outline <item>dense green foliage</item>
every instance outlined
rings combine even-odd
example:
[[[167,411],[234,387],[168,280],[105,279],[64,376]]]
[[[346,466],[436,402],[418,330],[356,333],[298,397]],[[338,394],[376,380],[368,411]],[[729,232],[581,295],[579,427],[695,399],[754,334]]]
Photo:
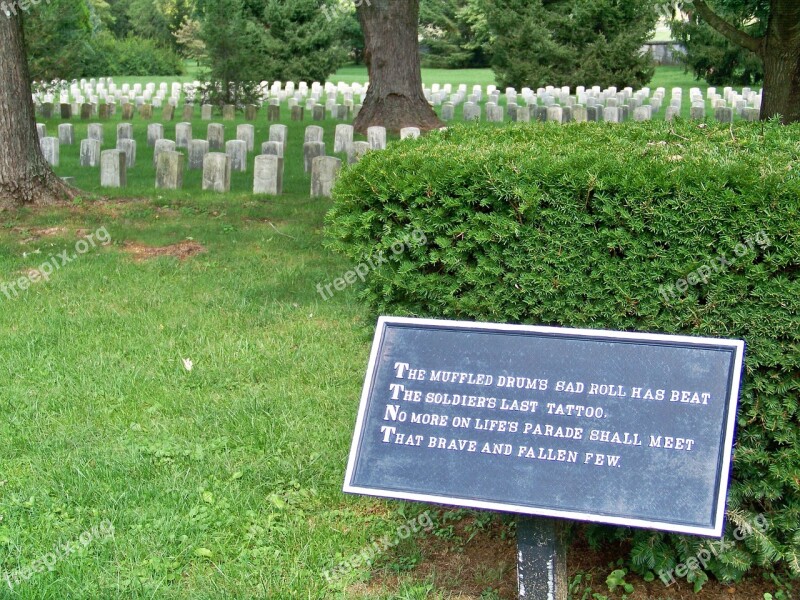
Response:
[[[674,36],[686,49],[686,64],[698,78],[705,79],[710,85],[740,85],[751,86],[760,82],[763,77],[763,65],[761,59],[751,52],[729,41],[694,13],[685,21],[681,19],[674,20],[671,25]],[[738,28],[755,36],[764,35],[769,14],[769,0],[711,0],[709,3],[720,15]]]
[[[118,41],[106,32],[97,37],[93,45],[91,54],[86,58],[86,74],[101,76],[162,76],[178,74],[183,71],[183,65],[181,57],[170,49],[159,46],[154,40],[137,38],[132,36]]]
[[[257,83],[263,78],[261,67],[262,59],[261,49],[263,36],[263,32],[245,12],[243,0],[220,0],[207,5],[202,23],[201,36],[205,45],[208,71],[205,77],[209,82],[208,87],[202,90],[203,102],[218,104],[241,104],[254,102],[259,94]]]
[[[96,1],[88,2],[84,0],[52,0],[47,3],[42,3],[27,13],[24,20],[31,78],[38,80],[69,79],[92,76],[143,75],[171,75],[181,73],[183,68],[180,58],[170,47],[159,44],[155,39],[145,39],[131,35],[117,39],[106,26],[109,19],[114,20],[111,12],[102,10]]]
[[[84,75],[83,65],[86,59],[87,49],[91,49],[92,27],[89,10],[84,0],[53,0],[49,3],[40,5],[25,15],[24,19],[26,43],[29,57],[29,68],[34,79],[47,80],[78,77]]]
[[[485,3],[488,26],[493,36],[492,63],[500,85],[518,87],[598,85],[603,86],[644,86],[653,77],[653,66],[650,56],[641,53],[641,47],[653,32],[658,16],[655,0],[632,2],[624,0],[499,0]]]
[[[266,69],[271,80],[290,81],[323,81],[346,61],[346,51],[337,43],[342,21],[345,17],[340,11],[330,12],[325,11],[326,2],[318,0],[295,0],[289,3],[282,0],[268,0],[265,7],[264,20],[268,28],[265,47]]]
[[[326,0],[296,0],[290,3],[274,0],[254,6],[244,0],[222,0],[205,3],[201,35],[206,48],[206,64],[211,84],[206,95],[207,101],[218,103],[239,103],[252,102],[258,93],[257,84],[261,81],[323,81],[345,61],[347,53],[336,41],[345,21],[339,10],[328,6]]]
[[[118,39],[123,39],[133,35],[140,38],[153,40],[156,44],[178,50],[179,46],[175,38],[175,34],[185,20],[193,18],[197,12],[196,0],[106,0],[89,0],[89,4],[94,4],[93,10],[108,31]],[[97,6],[98,2],[105,6]]]
[[[420,0],[420,35],[423,66],[438,68],[484,68],[490,66],[490,36],[486,19],[483,0]]]
[[[334,191],[335,205],[327,217],[329,244],[355,262],[384,249],[390,264],[371,274],[362,293],[377,313],[432,317],[743,338],[748,345],[728,510],[730,540],[734,527],[764,515],[770,526],[765,535],[758,530],[708,560],[708,571],[725,580],[736,579],[755,564],[781,563],[800,574],[800,282],[800,180],[796,146],[800,127],[738,123],[733,129],[679,122],[630,125],[591,124],[453,128],[367,155],[358,165],[344,172]],[[632,567],[641,572],[667,570],[697,555],[704,539],[605,527],[606,534],[633,540]],[[392,243],[419,228],[430,241],[398,255],[389,252]],[[700,586],[707,576],[698,567],[687,576]],[[716,266],[705,280],[697,280],[699,267]],[[719,266],[721,255],[731,264]],[[690,282],[681,290],[678,279]]]

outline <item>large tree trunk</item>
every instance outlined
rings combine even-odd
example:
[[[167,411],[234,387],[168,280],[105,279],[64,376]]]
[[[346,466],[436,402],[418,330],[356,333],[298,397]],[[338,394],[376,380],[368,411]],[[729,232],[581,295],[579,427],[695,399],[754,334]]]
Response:
[[[8,15],[0,9],[0,210],[15,208],[27,203],[51,204],[73,196],[73,190],[55,175],[41,153],[37,132],[24,42],[21,13]]]
[[[780,115],[783,123],[800,122],[800,0],[770,0],[770,13],[767,31],[763,37],[755,37],[733,26],[718,15],[706,4],[705,0],[693,0],[693,6],[704,20],[712,27],[731,41],[757,54],[763,62],[764,70],[764,79],[761,116],[764,120]]]
[[[388,130],[397,132],[404,127],[418,127],[423,130],[435,129],[443,125],[425,98],[423,92],[420,65],[418,33],[419,0],[364,0],[358,4],[357,13],[365,38],[365,50],[364,57],[368,67],[370,84],[362,108],[354,123],[355,130],[364,134],[369,126],[382,125]]]
[[[761,55],[764,66],[764,79],[761,118],[765,120],[780,114],[784,123],[800,122],[800,2],[796,0],[772,0],[770,10],[770,18],[766,35],[763,42]]]

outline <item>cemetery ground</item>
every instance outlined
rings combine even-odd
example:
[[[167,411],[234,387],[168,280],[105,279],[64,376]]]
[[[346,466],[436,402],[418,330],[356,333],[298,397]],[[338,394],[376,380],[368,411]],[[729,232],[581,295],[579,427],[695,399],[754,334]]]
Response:
[[[155,191],[151,149],[146,144],[146,120],[132,119],[138,147],[137,166],[129,170],[127,189],[99,188],[99,169],[79,167],[77,146],[63,146],[57,174],[74,176],[85,193],[68,206],[0,213],[0,284],[27,278],[29,286],[0,296],[0,403],[0,598],[381,598],[514,598],[516,591],[514,524],[507,515],[342,495],[341,485],[375,320],[358,301],[356,284],[323,299],[316,289],[349,271],[353,265],[324,248],[324,217],[331,201],[309,197],[309,178],[302,169],[303,128],[322,124],[331,150],[335,121],[281,121],[289,127],[283,196],[252,196],[252,153],[245,173],[233,173],[230,194],[200,192],[200,171],[186,171],[183,191]],[[569,557],[574,599],[762,600],[769,591],[777,600],[794,598],[786,580],[756,574],[730,588],[710,581],[697,596],[685,582],[670,586],[627,575],[634,592],[610,591],[605,580],[627,548],[607,546],[596,551],[578,534]],[[269,126],[263,109],[255,122],[257,144],[266,139]],[[119,115],[106,122],[106,148],[112,147]],[[86,137],[87,122],[74,119],[77,141]],[[197,108],[193,122],[197,138],[206,133]],[[225,123],[228,140],[243,117]],[[45,282],[43,264],[57,265]],[[172,139],[177,119],[164,128]],[[42,121],[54,132],[59,119]]]

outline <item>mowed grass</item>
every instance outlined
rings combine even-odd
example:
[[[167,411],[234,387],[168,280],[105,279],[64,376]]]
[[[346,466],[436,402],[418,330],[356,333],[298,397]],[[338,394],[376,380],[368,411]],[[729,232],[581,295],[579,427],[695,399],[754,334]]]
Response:
[[[370,567],[351,569],[331,587],[322,574],[426,508],[343,495],[341,486],[374,324],[349,288],[325,302],[314,288],[343,274],[351,266],[323,248],[323,219],[330,202],[309,197],[309,182],[301,161],[302,124],[291,124],[284,196],[252,196],[252,155],[249,173],[234,176],[234,191],[226,195],[202,193],[198,175],[187,173],[184,192],[155,192],[151,149],[147,149],[144,122],[133,120],[140,153],[125,190],[100,190],[98,169],[77,167],[78,146],[62,147],[61,175],[74,175],[85,192],[71,206],[0,214],[0,283],[11,283],[61,253],[76,254],[76,241],[105,228],[112,243],[88,249],[44,281],[0,297],[0,542],[0,598],[349,598],[348,585],[368,576]],[[205,251],[184,260],[168,256],[141,261],[129,252],[129,243],[160,247],[185,242],[199,243]],[[119,116],[106,123],[106,148],[112,147]],[[90,533],[106,521],[114,525],[114,537]],[[379,558],[389,568],[398,555],[394,550]],[[259,119],[259,143],[267,127],[263,113]],[[86,125],[76,121],[77,139],[85,137]],[[29,567],[35,571],[15,579],[14,570]],[[67,542],[81,550],[59,554]],[[326,138],[332,144],[332,123],[326,123]],[[415,554],[412,543],[398,556]]]

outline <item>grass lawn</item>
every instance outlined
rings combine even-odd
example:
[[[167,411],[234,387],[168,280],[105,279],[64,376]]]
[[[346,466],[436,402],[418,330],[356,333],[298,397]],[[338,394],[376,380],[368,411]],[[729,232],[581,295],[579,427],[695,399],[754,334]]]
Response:
[[[59,266],[48,280],[0,294],[0,492],[0,598],[52,599],[121,598],[195,599],[238,598],[513,598],[515,582],[513,528],[499,515],[342,495],[340,491],[375,320],[349,288],[324,301],[316,290],[352,267],[323,248],[323,224],[329,201],[309,198],[309,178],[302,170],[303,123],[290,123],[283,196],[252,196],[252,171],[234,174],[231,194],[201,193],[199,172],[187,172],[183,192],[155,192],[151,150],[146,143],[146,121],[133,120],[138,156],[125,190],[99,189],[99,169],[78,167],[78,145],[61,147],[60,175],[71,175],[86,193],[69,206],[0,213],[0,284],[10,284],[48,262]],[[324,574],[385,539],[393,542],[370,558],[373,563],[341,568],[332,582]],[[398,526],[430,516],[430,526],[394,546]],[[263,112],[256,123],[256,145],[266,140],[269,125]],[[119,116],[106,123],[104,148],[112,147]],[[686,587],[659,588],[657,580],[651,589],[681,599]],[[195,137],[206,137],[198,108],[193,121]],[[74,120],[77,141],[86,137],[87,123]],[[322,122],[331,151],[335,121]],[[225,124],[227,139],[233,139],[239,119]],[[86,243],[87,236],[111,240],[108,245]],[[605,557],[599,558],[598,581],[604,581]],[[679,81],[678,73],[660,72],[665,80]],[[174,122],[166,125],[166,136],[174,139]],[[45,121],[52,135],[60,120]],[[636,579],[637,590],[650,589]]]
[[[74,255],[77,241],[104,227],[113,242],[94,247],[18,296],[0,296],[0,400],[5,417],[0,424],[0,598],[305,598],[354,597],[327,585],[322,574],[425,508],[344,496],[340,491],[373,326],[349,289],[324,302],[314,288],[349,268],[322,248],[322,227],[327,201],[309,199],[302,173],[287,172],[289,192],[281,198],[257,198],[240,190],[224,197],[194,192],[153,195],[151,159],[142,151],[127,194],[149,198],[103,202],[79,201],[74,206],[0,216],[0,280],[10,282],[65,250]],[[184,260],[171,256],[138,261],[128,243],[161,247],[183,242],[201,244],[202,252]],[[53,569],[15,580],[14,569],[35,566],[70,541],[80,550],[59,557]],[[341,580],[342,589],[369,571],[365,568],[349,570]],[[96,191],[96,169],[79,178],[79,184]],[[389,552],[380,561],[388,568],[403,569]],[[413,541],[402,547],[405,562],[414,557]],[[113,523],[113,537],[96,530],[105,522]],[[64,173],[78,171],[65,160]],[[194,361],[189,372],[182,359]]]
[[[0,280],[9,294],[0,291],[0,400],[5,417],[0,423],[0,598],[414,598],[451,596],[432,594],[434,575],[405,574],[421,560],[420,545],[441,538],[443,548],[462,547],[468,535],[497,530],[500,518],[421,505],[344,496],[341,486],[375,320],[357,301],[356,290],[347,289],[324,301],[316,289],[352,267],[323,248],[323,220],[330,201],[309,198],[310,179],[302,168],[303,123],[290,123],[283,197],[252,196],[252,154],[248,173],[235,173],[231,194],[201,193],[199,172],[186,172],[184,192],[155,192],[151,150],[146,143],[146,121],[133,119],[138,157],[124,190],[99,189],[99,169],[78,167],[78,145],[61,147],[60,175],[72,175],[86,193],[69,206],[0,214]],[[340,569],[331,584],[323,575],[430,509],[431,528],[374,556],[374,565]],[[437,590],[451,587],[478,592],[513,584],[513,549],[505,538],[512,559],[468,578],[438,575]],[[45,273],[59,265],[48,281],[38,281],[25,290],[13,283],[35,270]],[[105,124],[105,148],[112,148],[119,116]],[[268,125],[262,112],[257,123],[257,144],[267,139]],[[76,141],[86,137],[88,124],[76,120]],[[195,136],[206,136],[198,108],[194,124]],[[380,572],[392,582],[362,584]],[[326,121],[326,141],[332,146],[334,121]],[[237,122],[225,122],[228,140],[234,137]],[[48,131],[56,132],[59,119],[46,121]],[[167,137],[174,137],[174,122],[166,127]]]
[[[482,85],[485,90],[486,85],[497,84],[492,69],[442,69],[422,68],[423,85],[428,86],[437,83],[443,85],[449,83],[455,87],[461,84],[466,84],[470,93],[473,85]],[[363,83],[368,80],[367,70],[365,66],[351,66],[341,68],[328,78],[329,82],[337,83],[341,81],[347,83]]]

